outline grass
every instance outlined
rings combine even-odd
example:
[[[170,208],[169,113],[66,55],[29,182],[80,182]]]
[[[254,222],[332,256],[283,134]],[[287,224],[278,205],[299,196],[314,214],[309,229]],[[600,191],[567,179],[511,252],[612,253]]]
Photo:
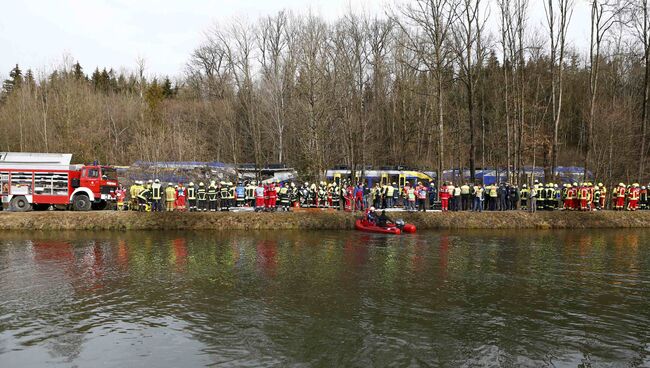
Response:
[[[353,230],[355,218],[361,215],[345,212],[296,213],[231,213],[227,212],[207,213],[151,213],[94,211],[92,212],[38,212],[20,213],[0,212],[0,230],[28,231],[33,230],[285,230],[289,229],[322,230]],[[629,228],[650,227],[650,212],[616,212],[610,211],[583,213],[575,212],[539,212],[534,214],[518,211],[472,213],[465,212],[433,213],[390,213],[393,218],[402,218],[407,222],[413,223],[420,229],[559,229],[582,228]]]

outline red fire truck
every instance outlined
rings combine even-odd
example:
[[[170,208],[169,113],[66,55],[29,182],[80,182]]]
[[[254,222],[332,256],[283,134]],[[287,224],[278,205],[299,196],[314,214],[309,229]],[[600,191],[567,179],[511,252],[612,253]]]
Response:
[[[104,209],[110,201],[115,200],[115,190],[118,185],[117,171],[114,167],[98,165],[70,165],[72,154],[28,153],[0,152],[0,193],[3,207],[13,211],[22,212],[30,210],[45,210],[52,206],[58,209],[73,209],[79,211],[87,211],[93,209]]]

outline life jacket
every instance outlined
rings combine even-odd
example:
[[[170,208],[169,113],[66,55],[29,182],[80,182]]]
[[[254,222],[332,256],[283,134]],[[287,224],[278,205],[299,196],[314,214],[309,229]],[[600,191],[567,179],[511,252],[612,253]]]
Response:
[[[572,186],[572,188],[568,188],[566,192],[566,199],[569,200],[573,200],[575,196],[575,190]]]
[[[161,184],[159,183],[153,183],[151,189],[152,193],[152,197],[154,200],[158,200],[161,199],[162,193],[161,188]]]
[[[206,191],[205,187],[201,187],[201,185],[197,191],[197,199],[201,201],[205,200],[206,198]]]
[[[388,197],[393,197],[395,189],[393,186],[388,186],[386,192]]]
[[[427,192],[425,187],[423,186],[419,186],[418,189],[417,193],[418,199],[425,200],[427,196]]]
[[[414,201],[415,199],[415,189],[411,188],[408,191],[408,200],[410,201]]]
[[[245,187],[245,198],[249,200],[254,198],[255,187],[251,185],[249,185]]]

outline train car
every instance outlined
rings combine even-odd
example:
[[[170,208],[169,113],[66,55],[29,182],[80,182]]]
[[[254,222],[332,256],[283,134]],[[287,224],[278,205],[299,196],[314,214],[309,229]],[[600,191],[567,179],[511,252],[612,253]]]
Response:
[[[432,177],[422,172],[413,170],[408,170],[401,168],[387,168],[360,170],[356,170],[353,175],[351,170],[346,168],[336,168],[325,171],[325,176],[327,180],[339,184],[346,179],[350,179],[354,183],[360,180],[366,181],[367,186],[374,186],[376,182],[382,185],[396,183],[400,189],[405,186],[407,182],[411,184],[421,182],[426,185],[433,181]]]

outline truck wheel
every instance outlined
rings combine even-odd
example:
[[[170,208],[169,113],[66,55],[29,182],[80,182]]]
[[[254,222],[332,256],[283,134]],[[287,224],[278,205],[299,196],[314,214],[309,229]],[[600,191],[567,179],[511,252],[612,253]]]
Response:
[[[76,211],[89,211],[91,208],[92,203],[87,195],[83,194],[79,194],[74,197],[73,202],[73,209]]]
[[[101,201],[94,203],[92,203],[92,209],[95,210],[104,210],[107,208],[108,202],[104,200],[101,200]]]
[[[25,212],[30,210],[32,206],[31,205],[24,196],[17,196],[13,198],[12,198],[10,206],[11,210],[17,212]]]

